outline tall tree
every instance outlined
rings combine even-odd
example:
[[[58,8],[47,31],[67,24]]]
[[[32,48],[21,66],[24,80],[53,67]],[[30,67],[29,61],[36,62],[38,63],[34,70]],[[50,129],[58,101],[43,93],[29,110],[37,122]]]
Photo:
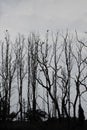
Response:
[[[19,107],[20,111],[20,116],[21,122],[23,118],[22,117],[22,113],[23,113],[22,109],[23,99],[23,81],[26,74],[25,64],[26,66],[25,61],[25,49],[24,51],[25,40],[24,36],[21,36],[20,33],[18,39],[16,39],[16,49],[15,47],[16,51],[15,49],[16,59],[17,73],[17,81],[18,89],[19,97],[19,101],[20,109]]]
[[[72,63],[72,58],[71,51],[72,45],[71,47],[72,41],[72,40],[69,35],[67,31],[65,38],[64,36],[64,49],[65,57],[65,61],[67,73],[67,77],[68,81],[67,79],[68,83],[67,88],[68,86],[67,90],[67,94],[68,108],[68,114],[70,117],[70,93],[71,81],[71,77]]]
[[[28,59],[29,61],[27,62],[30,62],[28,68],[29,66],[28,71],[29,76],[31,71],[31,79],[32,93],[32,104],[33,112],[33,116],[35,116],[36,106],[36,95],[37,83],[36,78],[37,80],[37,75],[38,61],[38,48],[39,40],[38,36],[37,36],[34,34],[32,34],[30,39],[28,39],[28,41],[30,48],[30,58],[28,55]],[[30,79],[28,79],[29,81],[29,85],[30,83]]]

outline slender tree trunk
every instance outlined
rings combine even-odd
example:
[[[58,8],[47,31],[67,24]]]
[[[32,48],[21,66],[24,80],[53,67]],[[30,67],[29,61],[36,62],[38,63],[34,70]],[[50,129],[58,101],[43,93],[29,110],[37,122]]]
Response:
[[[31,64],[30,61],[30,40],[28,43],[28,87],[27,96],[28,102],[27,107],[29,108],[27,108],[29,112],[30,107],[31,109],[30,102],[30,84],[31,80],[30,71],[31,70],[30,65]]]

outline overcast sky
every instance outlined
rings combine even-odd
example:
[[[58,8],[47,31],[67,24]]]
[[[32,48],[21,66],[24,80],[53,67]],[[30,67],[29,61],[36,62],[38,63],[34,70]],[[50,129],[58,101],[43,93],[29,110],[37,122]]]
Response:
[[[19,32],[22,33],[27,33],[33,31],[44,31],[48,29],[51,30],[62,30],[67,28],[71,30],[73,30],[77,29],[79,31],[83,31],[81,32],[87,31],[87,0],[0,0],[0,34],[6,30],[6,29],[9,30],[10,33],[15,35],[16,34]]]

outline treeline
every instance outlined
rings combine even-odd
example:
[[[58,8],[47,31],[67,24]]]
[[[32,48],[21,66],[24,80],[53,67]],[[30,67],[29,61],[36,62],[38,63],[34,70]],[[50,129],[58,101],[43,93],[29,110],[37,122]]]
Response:
[[[67,117],[67,118],[71,117],[71,116],[75,118],[78,116],[77,113],[78,106],[82,107],[86,102],[87,86],[87,50],[86,41],[79,38],[76,31],[74,35],[69,33],[68,30],[64,35],[57,32],[56,34],[52,34],[51,32],[47,31],[45,36],[46,37],[42,38],[34,33],[31,33],[28,38],[26,38],[22,35],[19,34],[17,38],[16,37],[15,42],[10,41],[10,36],[8,31],[6,31],[5,38],[0,43],[0,50],[1,48],[0,55],[0,120],[13,120],[16,116],[18,121],[19,120],[28,120],[32,117],[33,118],[38,118],[39,120],[39,117],[44,118],[58,117],[59,119],[62,117]],[[15,101],[11,99],[13,95],[18,95],[18,102],[17,100],[18,107],[18,111],[16,112],[12,112],[12,109],[11,104]],[[26,89],[26,95],[24,95],[23,91],[25,91]],[[42,103],[40,106],[38,104]]]

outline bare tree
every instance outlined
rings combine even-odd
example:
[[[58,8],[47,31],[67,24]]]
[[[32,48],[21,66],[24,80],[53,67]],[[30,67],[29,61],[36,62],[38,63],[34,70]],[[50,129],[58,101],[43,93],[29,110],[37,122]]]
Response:
[[[7,117],[10,113],[10,106],[11,108],[10,104],[12,89],[12,83],[16,67],[15,64],[15,58],[12,58],[12,43],[11,43],[9,34],[6,30],[5,41],[6,42],[2,42],[1,49],[2,49],[1,52],[2,53],[1,56],[2,61],[1,62],[1,73],[0,73],[2,80],[2,84],[1,82],[2,86],[2,89],[3,101],[4,99],[3,104],[4,102],[3,107],[3,114],[4,112],[3,120],[6,120]]]
[[[27,53],[28,56],[27,55],[28,60],[28,65],[27,63],[28,67],[28,82],[27,95],[28,102],[27,106],[28,112],[31,107],[30,100],[31,96],[30,98],[30,91],[31,87],[30,89],[31,85],[31,43],[28,37],[28,50],[27,48],[28,52],[28,55]]]
[[[43,74],[46,82],[44,84],[41,78],[38,78],[37,80],[41,86],[45,88],[49,94],[49,96],[50,96],[52,100],[55,105],[55,110],[56,108],[55,112],[57,109],[58,115],[58,117],[61,118],[60,110],[58,102],[56,96],[56,92],[53,93],[52,90],[53,85],[55,89],[53,90],[56,91],[57,91],[56,84],[57,80],[56,82],[57,78],[57,73],[60,67],[58,69],[57,66],[56,67],[58,61],[55,60],[57,60],[56,57],[57,54],[52,54],[52,55],[48,61],[49,56],[48,58],[49,55],[49,51],[48,53],[49,49],[49,47],[47,47],[49,45],[44,42],[42,42],[40,46],[40,56],[42,56],[38,58],[38,60],[41,70],[40,70]],[[50,64],[52,60],[52,59],[54,55],[54,65],[56,66],[52,67],[54,66]],[[56,50],[56,48],[57,40],[54,46],[54,53]],[[45,46],[46,44],[47,49],[46,47],[47,51],[45,51],[44,53],[45,47],[44,49]],[[47,52],[48,55],[46,57],[46,52]],[[53,71],[54,71],[54,75],[53,75]],[[53,76],[53,79],[52,81],[52,77]],[[52,73],[52,74],[51,76],[51,71]]]
[[[76,117],[76,107],[78,99],[79,101],[79,105],[81,105],[81,97],[86,91],[87,93],[87,87],[86,82],[87,78],[86,67],[86,63],[85,65],[87,57],[87,56],[85,56],[83,52],[84,52],[86,48],[85,48],[84,44],[81,43],[84,43],[79,40],[78,39],[77,32],[76,35],[77,39],[76,37],[77,42],[76,46],[77,50],[74,54],[73,52],[72,54],[76,62],[77,72],[74,80],[76,88],[76,94],[73,106],[73,111],[74,115],[73,115],[75,119]]]
[[[34,115],[32,116],[35,116],[36,106],[36,95],[37,83],[36,78],[37,80],[37,75],[38,61],[38,48],[39,40],[38,36],[35,36],[35,34],[32,34],[30,38],[28,38],[28,103],[29,101],[29,95],[30,97],[29,93],[30,89],[30,85],[31,83],[32,91],[32,103],[33,113]]]
[[[17,74],[17,82],[18,88],[19,98],[20,112],[20,117],[22,122],[22,113],[23,113],[22,108],[22,104],[23,98],[22,100],[23,96],[23,81],[26,74],[25,64],[26,66],[25,61],[24,57],[25,57],[24,47],[25,43],[24,45],[25,41],[23,40],[25,40],[24,36],[19,35],[18,39],[16,39],[16,46],[15,50],[16,58]]]
[[[67,96],[68,110],[68,114],[70,118],[70,94],[71,80],[71,76],[72,64],[72,60],[71,49],[72,39],[70,39],[70,37],[68,33],[69,32],[67,32],[65,37],[63,37],[64,39],[64,46],[65,60],[66,69],[67,73],[66,71],[67,79],[68,83],[66,87],[67,87]]]

